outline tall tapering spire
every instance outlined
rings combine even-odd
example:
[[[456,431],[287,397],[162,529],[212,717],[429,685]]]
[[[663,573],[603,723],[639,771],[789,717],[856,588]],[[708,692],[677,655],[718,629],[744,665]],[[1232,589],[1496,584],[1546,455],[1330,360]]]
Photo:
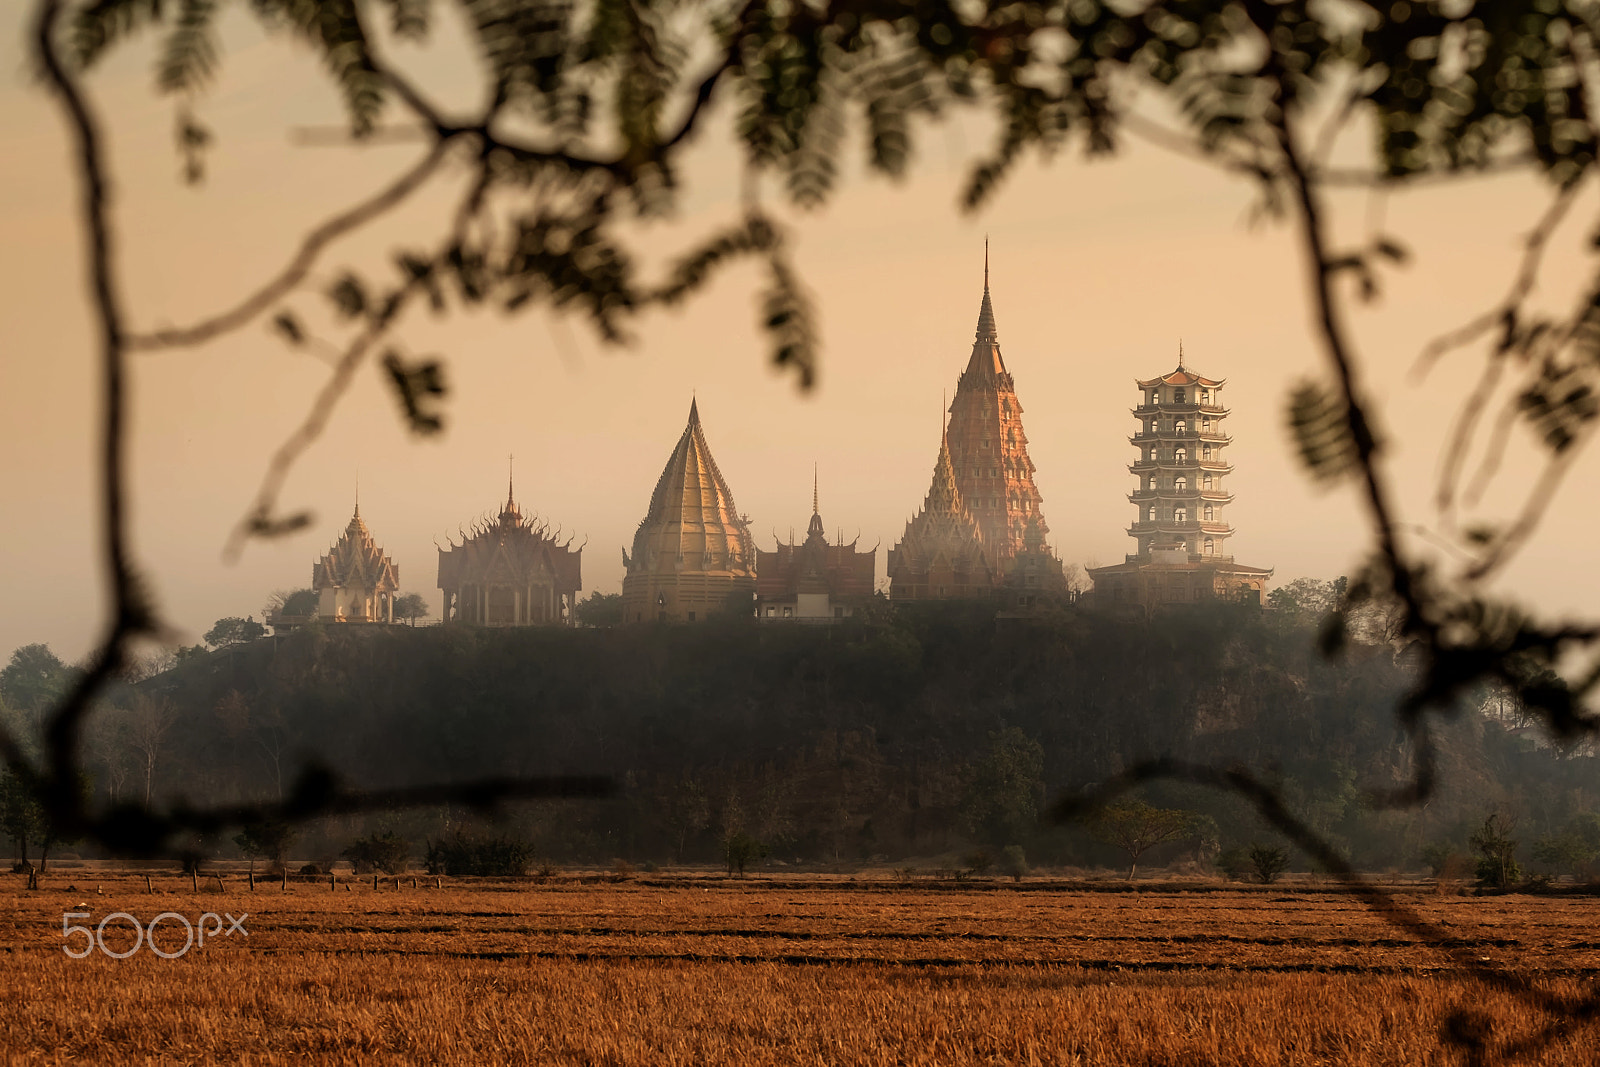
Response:
[[[514,507],[514,454],[508,454],[508,483],[507,510],[512,510]]]
[[[813,495],[813,515],[819,514],[818,475],[818,465],[814,460]]]
[[[997,343],[997,330],[990,292],[988,241],[986,236],[985,245],[984,282],[983,294],[975,339],[979,342]]]

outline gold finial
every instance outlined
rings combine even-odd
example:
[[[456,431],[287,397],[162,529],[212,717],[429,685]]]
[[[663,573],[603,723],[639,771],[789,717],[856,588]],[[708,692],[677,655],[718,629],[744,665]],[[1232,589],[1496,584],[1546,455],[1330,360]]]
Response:
[[[510,510],[514,504],[514,454],[508,454],[508,486],[507,509]]]
[[[985,254],[984,279],[985,291],[989,286],[989,237],[986,233],[985,238]]]
[[[1182,338],[1180,336],[1179,343],[1179,348],[1178,355],[1179,361],[1178,365],[1180,369],[1184,369],[1184,351]]]

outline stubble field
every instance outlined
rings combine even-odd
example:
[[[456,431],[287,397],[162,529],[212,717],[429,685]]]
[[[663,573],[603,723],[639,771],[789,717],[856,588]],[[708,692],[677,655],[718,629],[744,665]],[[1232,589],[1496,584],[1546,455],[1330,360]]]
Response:
[[[1451,954],[1394,929],[1350,897],[1318,887],[1152,887],[1129,893],[1024,883],[900,883],[884,878],[558,880],[548,884],[398,882],[290,883],[193,891],[186,879],[161,875],[147,894],[143,877],[78,871],[54,874],[34,893],[10,875],[1,884],[0,1049],[11,1062],[678,1064],[1439,1064],[1464,1062],[1461,1049],[1440,1040],[1447,1017],[1471,1011],[1470,1029],[1497,1043],[1539,1032],[1551,1018],[1473,975],[1459,958],[1488,959],[1564,996],[1591,993],[1600,977],[1600,900],[1590,897],[1459,897],[1416,888],[1402,897],[1449,931]],[[118,911],[147,922],[159,913],[248,915],[245,935],[218,936],[170,961],[142,948],[126,959],[66,956],[62,914],[87,910],[89,927]],[[1518,1063],[1600,1064],[1600,1028],[1573,1027]],[[106,947],[122,952],[134,944],[131,925],[117,918],[105,926]],[[157,939],[168,953],[184,944],[182,925],[166,919]]]

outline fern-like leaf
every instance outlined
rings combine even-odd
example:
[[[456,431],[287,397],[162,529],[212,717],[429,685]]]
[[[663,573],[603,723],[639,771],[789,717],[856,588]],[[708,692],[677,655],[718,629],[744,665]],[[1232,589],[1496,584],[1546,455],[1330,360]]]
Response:
[[[1302,461],[1313,478],[1324,483],[1332,483],[1349,473],[1356,465],[1357,451],[1350,429],[1348,408],[1342,397],[1318,383],[1306,381],[1295,387],[1291,395],[1289,407],[1289,427]]]

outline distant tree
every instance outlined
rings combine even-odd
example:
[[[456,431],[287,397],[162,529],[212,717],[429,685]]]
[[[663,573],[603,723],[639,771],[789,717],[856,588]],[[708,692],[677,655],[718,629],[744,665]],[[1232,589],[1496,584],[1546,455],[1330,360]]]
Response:
[[[409,620],[413,627],[417,619],[427,617],[431,614],[431,610],[425,597],[415,593],[408,593],[400,596],[394,601],[393,612],[395,619]]]
[[[172,651],[172,666],[177,666],[206,654],[208,650],[201,643],[189,646],[180,646]]]
[[[968,771],[962,811],[969,831],[985,843],[1000,846],[1025,841],[1035,833],[1043,790],[1043,751],[1038,742],[1015,726],[991,734],[989,753]]]
[[[251,618],[228,617],[218,620],[211,630],[204,635],[205,642],[214,648],[225,648],[255,640],[265,635],[265,627]]]
[[[1290,615],[1319,619],[1329,614],[1338,607],[1348,582],[1344,577],[1331,581],[1302,577],[1270,591],[1267,600],[1268,606]]]
[[[6,666],[0,670],[0,698],[31,725],[36,726],[40,716],[62,696],[73,681],[75,672],[60,660],[45,643],[37,643],[20,647],[13,652]]]
[[[163,697],[141,693],[135,696],[125,718],[126,740],[129,747],[138,757],[144,780],[143,802],[148,806],[153,796],[156,773],[169,731],[176,721],[176,712],[172,705]]]
[[[13,842],[17,850],[17,865],[25,867],[28,862],[29,841],[40,841],[46,834],[44,810],[32,792],[16,775],[7,770],[0,773],[0,827]]]
[[[1596,872],[1596,864],[1600,859],[1600,814],[1591,812],[1576,816],[1560,833],[1543,836],[1535,842],[1532,849],[1534,858],[1557,874],[1569,874],[1581,880],[1592,878]]]
[[[596,591],[578,603],[576,611],[578,621],[582,626],[597,627],[618,626],[623,620],[621,593],[603,593]]]
[[[1089,824],[1090,830],[1097,838],[1122,850],[1128,855],[1130,863],[1127,876],[1130,881],[1134,878],[1140,858],[1151,849],[1161,844],[1194,836],[1196,824],[1193,814],[1184,810],[1156,808],[1137,798],[1125,798],[1104,808],[1093,817]]]
[[[1287,870],[1289,863],[1287,851],[1283,848],[1253,843],[1249,849],[1249,859],[1260,881],[1264,884],[1273,884]]]
[[[667,822],[673,839],[675,860],[681,864],[689,839],[703,830],[710,824],[710,803],[706,792],[695,779],[685,776],[678,784],[669,797],[667,807]]]
[[[272,821],[255,823],[247,826],[233,839],[242,854],[251,860],[250,867],[253,873],[255,859],[265,859],[274,869],[283,869],[287,863],[288,853],[295,836],[293,827],[283,822]]]
[[[1516,858],[1518,842],[1509,836],[1512,824],[1497,813],[1488,816],[1482,825],[1471,837],[1469,843],[1478,856],[1476,871],[1479,884],[1485,887],[1501,889],[1509,888],[1521,881],[1521,870]]]
[[[747,866],[769,854],[766,846],[742,831],[738,831],[725,838],[723,844],[723,852],[729,875],[745,876]]]
[[[317,592],[309,587],[296,590],[278,590],[273,593],[265,607],[265,614],[277,613],[281,615],[294,617],[313,616],[318,612],[319,598]]]
[[[411,851],[411,844],[392,830],[358,839],[342,851],[342,855],[351,861],[357,873],[365,873],[375,870],[392,875],[402,873],[407,867]]]

